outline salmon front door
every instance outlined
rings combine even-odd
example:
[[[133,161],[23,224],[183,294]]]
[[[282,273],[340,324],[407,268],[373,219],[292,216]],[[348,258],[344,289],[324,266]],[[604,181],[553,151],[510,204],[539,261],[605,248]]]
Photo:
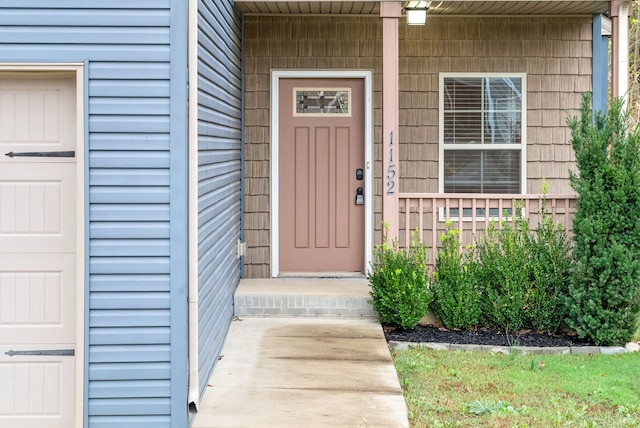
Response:
[[[0,427],[70,427],[74,425],[76,312],[76,157],[76,78],[61,72],[0,72]]]
[[[281,79],[279,86],[279,253],[280,271],[284,273],[364,272],[364,182],[364,79]]]

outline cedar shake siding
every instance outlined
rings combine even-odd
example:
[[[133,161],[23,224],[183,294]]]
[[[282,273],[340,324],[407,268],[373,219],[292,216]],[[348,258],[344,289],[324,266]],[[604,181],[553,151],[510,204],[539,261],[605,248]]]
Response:
[[[575,162],[566,121],[567,114],[577,114],[582,92],[591,91],[592,17],[430,17],[425,26],[407,26],[402,19],[399,26],[400,47],[399,71],[400,127],[400,192],[438,192],[438,102],[440,73],[526,73],[526,100],[526,155],[527,193],[539,193],[543,176],[551,183],[550,193],[572,193],[568,182],[569,170]],[[381,19],[377,17],[348,17],[246,16],[244,21],[246,97],[245,112],[245,199],[247,256],[245,261],[246,277],[266,277],[270,276],[269,223],[270,74],[272,70],[295,69],[364,69],[374,71],[374,210],[375,244],[380,241],[382,178],[381,158],[382,108],[382,68]]]
[[[245,237],[248,251],[245,260],[245,276],[250,277],[270,277],[270,179],[269,175],[270,155],[270,86],[272,70],[295,69],[352,69],[373,70],[375,85],[374,109],[375,177],[381,177],[380,148],[382,122],[381,99],[381,75],[382,71],[381,30],[380,20],[376,17],[367,18],[293,17],[264,17],[248,16],[244,18],[245,62]],[[382,219],[381,186],[375,182],[375,211],[374,222],[379,229]]]
[[[568,183],[569,171],[575,161],[566,122],[567,114],[577,114],[582,92],[591,90],[592,18],[436,18],[429,20],[425,27],[400,25],[400,135],[401,143],[400,192],[438,192],[438,85],[439,73],[526,73],[527,92],[526,167],[527,178],[526,193],[540,193],[542,178],[546,178],[551,184],[550,193],[563,194],[572,193]]]

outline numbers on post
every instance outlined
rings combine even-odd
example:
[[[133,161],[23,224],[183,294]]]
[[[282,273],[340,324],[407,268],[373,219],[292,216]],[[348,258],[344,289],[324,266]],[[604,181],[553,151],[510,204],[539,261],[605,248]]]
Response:
[[[387,167],[387,172],[386,176],[387,180],[387,187],[386,194],[395,194],[396,176],[396,166],[393,159],[393,132],[390,132],[389,147],[389,161]]]

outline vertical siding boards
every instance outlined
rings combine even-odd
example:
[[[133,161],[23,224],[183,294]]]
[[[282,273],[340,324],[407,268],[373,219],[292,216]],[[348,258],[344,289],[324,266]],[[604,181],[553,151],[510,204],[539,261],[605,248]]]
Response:
[[[199,377],[202,394],[222,348],[224,339],[233,315],[233,294],[239,281],[240,266],[236,256],[236,241],[240,238],[241,206],[242,119],[241,32],[240,16],[234,8],[231,0],[204,0],[199,2],[198,11],[198,183],[198,239],[199,269],[198,276],[199,298]]]
[[[187,287],[173,278],[171,268],[174,263],[171,216],[179,207],[172,206],[171,185],[171,144],[181,144],[172,140],[172,101],[184,104],[185,100],[171,100],[170,80],[174,67],[186,67],[186,62],[172,65],[171,45],[176,38],[172,33],[172,8],[176,0],[49,1],[39,0],[4,0],[0,6],[0,62],[86,62],[87,163],[86,170],[88,234],[86,240],[88,286],[86,300],[87,315],[84,425],[88,427],[165,427],[186,425],[186,410],[176,411],[176,403],[186,408],[186,373],[178,376],[171,363],[180,358],[174,337],[184,337],[185,331],[175,331],[176,319],[186,318],[186,304],[182,314],[171,301],[177,287]],[[176,397],[171,392],[182,389],[185,395]]]

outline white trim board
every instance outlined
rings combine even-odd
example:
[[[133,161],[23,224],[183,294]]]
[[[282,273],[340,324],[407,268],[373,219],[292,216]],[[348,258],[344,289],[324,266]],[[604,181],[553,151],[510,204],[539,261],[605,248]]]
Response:
[[[364,80],[365,116],[364,130],[365,164],[365,203],[364,260],[363,273],[367,272],[372,256],[373,222],[373,163],[372,159],[373,145],[372,131],[373,127],[373,76],[372,71],[366,70],[274,70],[271,75],[271,150],[270,154],[271,164],[270,174],[271,178],[271,217],[271,277],[279,277],[279,213],[278,209],[279,197],[279,160],[278,156],[279,150],[279,87],[280,79],[301,78],[355,78]]]

